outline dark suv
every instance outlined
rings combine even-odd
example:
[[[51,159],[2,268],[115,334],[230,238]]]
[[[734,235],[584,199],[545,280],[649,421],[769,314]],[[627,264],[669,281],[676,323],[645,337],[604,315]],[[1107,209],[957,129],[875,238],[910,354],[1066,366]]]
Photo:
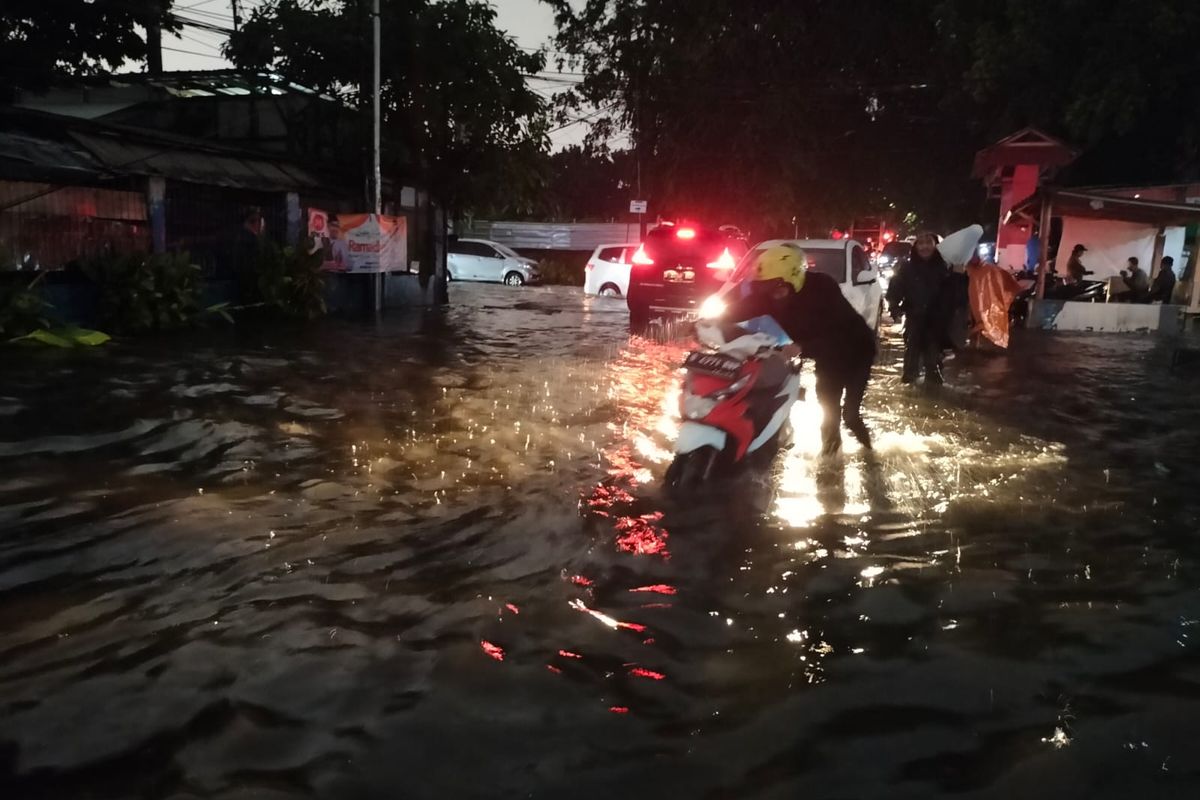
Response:
[[[748,250],[747,242],[735,232],[701,226],[700,225],[662,225],[649,231],[645,240],[631,259],[631,270],[627,299],[631,327],[636,329],[646,326],[652,316],[668,313],[687,313],[695,311],[706,298],[716,292],[727,280],[737,263]]]

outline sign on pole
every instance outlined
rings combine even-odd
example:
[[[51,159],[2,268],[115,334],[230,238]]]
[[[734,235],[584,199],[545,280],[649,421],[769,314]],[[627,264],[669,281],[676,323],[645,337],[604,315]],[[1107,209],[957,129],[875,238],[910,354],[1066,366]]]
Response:
[[[646,214],[648,206],[648,201],[642,200],[634,200],[630,202],[630,213],[637,214]]]

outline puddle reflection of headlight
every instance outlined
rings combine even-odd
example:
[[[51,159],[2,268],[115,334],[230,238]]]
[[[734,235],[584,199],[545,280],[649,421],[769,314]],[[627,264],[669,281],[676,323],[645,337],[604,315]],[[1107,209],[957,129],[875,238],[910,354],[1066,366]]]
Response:
[[[682,416],[686,419],[693,420],[702,419],[708,416],[716,406],[718,401],[714,398],[710,397],[705,397],[689,393],[683,395],[681,406]]]

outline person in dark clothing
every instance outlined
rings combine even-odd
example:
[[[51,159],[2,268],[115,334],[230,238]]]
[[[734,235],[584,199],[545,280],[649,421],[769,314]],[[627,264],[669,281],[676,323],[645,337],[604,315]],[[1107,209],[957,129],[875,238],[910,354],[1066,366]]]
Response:
[[[1171,303],[1177,280],[1174,271],[1174,261],[1172,256],[1165,256],[1161,262],[1159,272],[1155,277],[1148,296],[1148,302],[1161,302],[1165,304]]]
[[[231,265],[233,276],[237,281],[242,303],[256,302],[260,295],[257,282],[257,269],[265,223],[261,210],[256,207],[248,207],[243,213],[242,224],[235,234],[231,250]]]
[[[942,384],[942,352],[947,338],[946,327],[948,320],[946,315],[948,267],[938,251],[934,234],[924,233],[917,237],[909,259],[897,269],[888,287],[887,299],[891,316],[896,322],[907,316],[905,327],[905,349],[902,383],[915,383],[923,366],[927,386]]]
[[[1087,252],[1087,248],[1082,244],[1076,244],[1071,253],[1066,266],[1066,274],[1067,282],[1074,284],[1080,284],[1089,272],[1082,262],[1082,254]]]
[[[1115,294],[1115,302],[1138,303],[1146,302],[1149,291],[1149,281],[1145,271],[1140,268],[1138,257],[1129,257],[1128,262],[1128,270],[1119,271],[1127,290]]]
[[[833,454],[841,449],[840,420],[844,422],[865,450],[871,448],[870,433],[861,415],[861,406],[876,353],[875,334],[844,296],[834,278],[807,269],[807,257],[803,250],[791,245],[782,245],[763,252],[754,264],[749,293],[726,308],[723,316],[736,323],[762,316],[771,316],[795,343],[784,348],[786,356],[812,358],[816,379],[816,393],[823,410],[822,436],[824,454]]]

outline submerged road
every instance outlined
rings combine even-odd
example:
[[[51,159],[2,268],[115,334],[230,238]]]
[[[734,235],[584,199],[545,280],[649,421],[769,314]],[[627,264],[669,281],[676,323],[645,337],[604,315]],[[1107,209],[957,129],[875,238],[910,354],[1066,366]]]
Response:
[[[206,333],[187,339],[124,344],[89,353],[5,352],[0,389],[0,798],[659,798],[1200,797],[1200,419],[1193,381],[1168,375],[1168,349],[1149,336],[1019,335],[1010,354],[959,359],[934,398],[899,386],[895,345],[885,345],[866,404],[878,452],[818,460],[819,411],[811,400],[796,408],[797,440],[771,466],[684,502],[671,502],[657,487],[670,455],[682,343],[629,339],[622,300],[586,299],[576,289],[454,285],[451,309],[391,316],[381,324],[329,321],[308,328]]]

